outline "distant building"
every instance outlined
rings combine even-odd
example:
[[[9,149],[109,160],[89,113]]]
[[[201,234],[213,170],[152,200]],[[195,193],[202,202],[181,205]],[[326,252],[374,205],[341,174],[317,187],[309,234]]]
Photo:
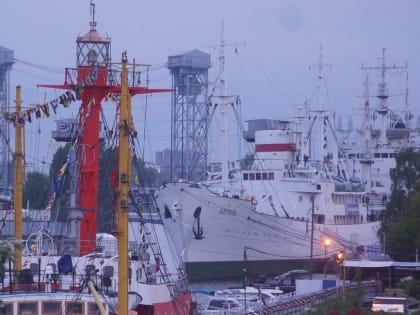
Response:
[[[155,162],[156,166],[158,166],[160,170],[160,174],[164,177],[170,178],[171,168],[171,150],[169,149],[164,149],[166,150],[156,152],[155,155]]]

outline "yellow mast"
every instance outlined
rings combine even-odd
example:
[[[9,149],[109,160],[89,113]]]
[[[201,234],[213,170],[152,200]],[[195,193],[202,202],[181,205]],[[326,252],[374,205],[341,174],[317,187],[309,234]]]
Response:
[[[23,135],[24,125],[17,121],[15,129],[15,143],[14,166],[14,172],[15,176],[14,181],[14,209],[15,215],[14,219],[15,233],[15,238],[17,245],[15,248],[15,263],[14,267],[16,271],[20,271],[22,264],[21,250],[22,242],[22,185],[24,168],[24,164],[22,144],[22,139]],[[16,90],[16,112],[19,113],[21,109],[21,87],[17,85]]]
[[[128,231],[129,191],[131,179],[131,156],[129,148],[129,137],[131,133],[132,124],[131,117],[131,96],[128,89],[127,68],[127,55],[123,52],[122,59],[121,86],[120,117],[119,126],[119,173],[117,207],[117,211],[118,225],[117,229],[118,233],[118,286],[118,314],[124,315],[128,313]]]

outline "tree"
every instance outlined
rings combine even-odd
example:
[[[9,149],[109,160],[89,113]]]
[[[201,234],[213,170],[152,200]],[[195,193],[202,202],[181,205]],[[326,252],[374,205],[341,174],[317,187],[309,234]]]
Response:
[[[160,180],[159,175],[156,169],[148,167],[142,159],[139,158],[133,161],[133,166],[134,178],[133,183],[139,185],[143,187],[155,187],[159,185],[160,184]]]
[[[66,220],[67,214],[62,210],[70,207],[70,188],[69,171],[68,166],[64,173],[59,177],[58,175],[67,161],[70,149],[71,148],[69,142],[64,146],[58,148],[53,157],[49,173],[51,186],[52,186],[56,194],[55,199],[55,204],[53,205],[51,217],[52,219],[60,221]],[[52,197],[50,195],[50,200]]]
[[[27,175],[23,185],[23,205],[29,204],[29,207],[33,209],[44,209],[47,205],[50,198],[50,183],[47,175],[37,172],[31,172],[27,174]]]
[[[407,206],[403,213],[399,215],[395,223],[389,227],[386,233],[387,252],[389,253],[391,257],[397,260],[404,260],[406,261],[415,260],[417,251],[420,249],[420,233],[419,229],[420,223],[420,179],[418,179],[417,184],[414,189],[414,193],[407,198]]]
[[[385,236],[386,242],[386,251],[394,260],[414,260],[417,250],[420,249],[420,232],[418,229],[420,222],[420,153],[411,148],[399,152],[396,157],[396,167],[392,170],[390,175],[392,180],[392,190],[390,198],[382,218],[382,225],[380,233]]]

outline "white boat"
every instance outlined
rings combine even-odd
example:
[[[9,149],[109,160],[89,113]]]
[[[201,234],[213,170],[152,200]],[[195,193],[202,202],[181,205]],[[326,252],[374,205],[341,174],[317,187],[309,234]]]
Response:
[[[229,163],[226,158],[226,144],[222,149],[222,163],[217,171],[209,170],[208,181],[197,183],[178,181],[161,186],[156,199],[160,209],[165,215],[164,223],[172,238],[191,279],[248,275],[252,273],[280,273],[297,268],[322,271],[321,265],[330,257],[341,250],[347,251],[348,257],[367,257],[367,250],[381,248],[377,234],[380,224],[377,217],[372,217],[368,208],[368,200],[364,185],[360,183],[353,183],[346,178],[342,161],[338,160],[337,152],[333,153],[333,162],[325,158],[325,141],[326,125],[331,123],[331,111],[325,110],[321,101],[319,110],[312,111],[312,123],[318,122],[320,133],[311,137],[319,139],[319,160],[311,153],[309,132],[303,129],[303,121],[293,122],[269,119],[249,121],[246,136],[254,142],[253,161],[249,163]],[[232,101],[226,92],[226,86],[222,86],[221,96],[216,98],[223,110]],[[319,92],[323,93],[322,52],[321,54],[319,80]],[[225,82],[223,72],[220,81]],[[228,143],[222,139],[222,144]],[[331,243],[324,243],[328,239]]]
[[[379,72],[376,96],[377,102],[372,102],[372,93],[369,88],[373,81],[367,73],[365,84],[365,99],[363,113],[362,124],[354,126],[351,119],[346,128],[341,127],[338,133],[340,148],[350,176],[366,184],[368,190],[377,195],[377,199],[386,198],[390,195],[392,182],[390,172],[396,165],[395,155],[402,150],[412,148],[416,150],[420,150],[420,114],[412,109],[409,102],[408,73],[407,66],[386,65],[385,49],[383,49],[379,65],[375,67],[367,67],[363,69]],[[406,73],[406,83],[404,105],[398,106],[399,98],[393,98],[389,90],[386,76],[387,72],[397,72]]]
[[[194,293],[194,297],[197,302],[198,306],[197,310],[199,314],[241,313],[257,312],[267,305],[274,304],[287,297],[282,290],[274,288],[260,288],[249,286],[244,288],[232,288],[214,291],[212,290],[196,290]]]
[[[197,311],[199,315],[209,315],[214,314],[212,315],[225,314],[243,314],[247,312],[243,305],[239,301],[232,297],[224,296],[207,296],[200,301]]]

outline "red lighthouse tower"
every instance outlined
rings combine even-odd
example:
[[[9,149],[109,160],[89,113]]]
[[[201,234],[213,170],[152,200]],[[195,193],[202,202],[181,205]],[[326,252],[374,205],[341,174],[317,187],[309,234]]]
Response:
[[[84,214],[80,224],[80,255],[85,255],[94,251],[96,244],[96,223],[98,204],[99,142],[101,102],[108,93],[120,93],[121,89],[119,70],[111,69],[111,41],[98,33],[95,20],[95,5],[91,2],[92,19],[89,32],[82,36],[77,38],[76,42],[77,68],[65,68],[65,83],[61,85],[42,84],[38,86],[60,89],[73,90],[77,99],[82,101],[79,113],[79,124],[76,149],[77,155],[77,184],[76,201],[77,207]],[[167,89],[149,89],[138,86],[129,86],[130,95],[149,93],[164,92],[171,91]],[[139,82],[140,72],[129,71],[133,77],[129,82]]]

